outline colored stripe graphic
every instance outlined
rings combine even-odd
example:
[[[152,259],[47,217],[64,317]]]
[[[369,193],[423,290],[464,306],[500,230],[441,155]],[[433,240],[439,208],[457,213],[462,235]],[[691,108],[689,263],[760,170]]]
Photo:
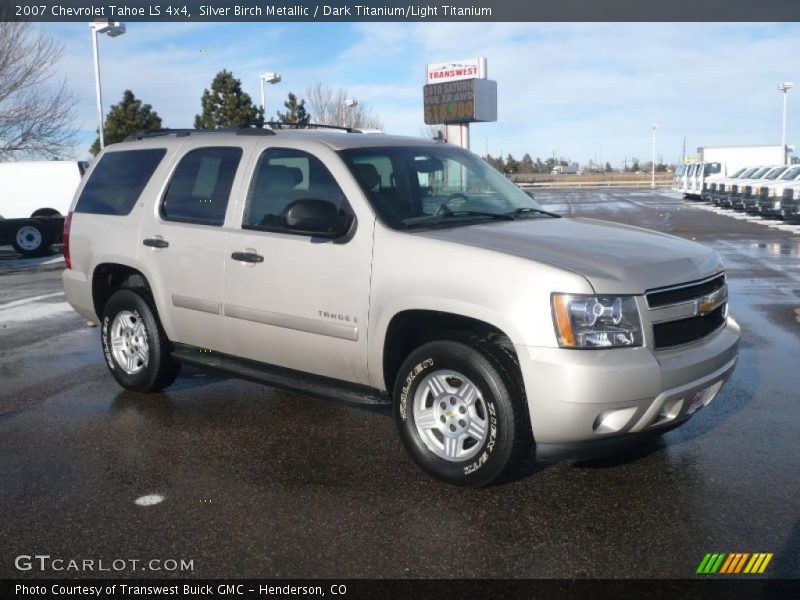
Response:
[[[773,557],[773,553],[706,553],[696,571],[697,574],[738,574],[742,573],[749,574],[762,574]]]

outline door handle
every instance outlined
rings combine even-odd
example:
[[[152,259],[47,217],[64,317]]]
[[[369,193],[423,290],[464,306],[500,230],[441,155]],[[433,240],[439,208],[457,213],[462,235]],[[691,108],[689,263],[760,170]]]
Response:
[[[143,245],[149,247],[162,249],[166,248],[170,245],[166,240],[159,238],[148,238],[143,240]]]
[[[231,254],[231,258],[238,261],[250,263],[260,263],[264,261],[264,257],[254,252],[234,252]]]

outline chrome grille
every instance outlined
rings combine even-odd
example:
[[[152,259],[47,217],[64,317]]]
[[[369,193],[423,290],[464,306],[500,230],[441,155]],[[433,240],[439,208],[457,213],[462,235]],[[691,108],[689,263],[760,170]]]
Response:
[[[724,273],[705,280],[651,291],[645,294],[649,317],[652,329],[654,347],[658,350],[683,345],[700,340],[716,331],[725,324],[727,317],[727,287]]]

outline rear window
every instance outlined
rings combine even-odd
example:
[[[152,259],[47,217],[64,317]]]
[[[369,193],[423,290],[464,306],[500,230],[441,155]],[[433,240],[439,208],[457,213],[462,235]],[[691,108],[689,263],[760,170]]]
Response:
[[[182,158],[171,179],[161,207],[161,214],[164,219],[174,221],[219,226],[223,224],[233,182],[242,153],[242,149],[238,147],[210,147],[190,151]]]
[[[113,152],[103,155],[91,174],[76,204],[75,212],[122,216],[130,213],[141,193],[166,153],[166,149],[145,149]]]

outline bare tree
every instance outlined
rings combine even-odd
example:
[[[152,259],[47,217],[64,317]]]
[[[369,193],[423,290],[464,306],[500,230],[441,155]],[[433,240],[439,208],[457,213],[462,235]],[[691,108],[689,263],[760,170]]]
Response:
[[[362,129],[381,129],[382,125],[380,119],[371,107],[360,101],[354,105],[346,101],[354,99],[347,92],[346,88],[334,88],[324,83],[316,83],[308,87],[306,94],[306,99],[312,123]]]
[[[0,21],[0,159],[5,161],[39,157],[56,158],[71,154],[76,141],[75,136],[76,132],[72,125],[77,97],[68,90],[65,79],[55,84],[49,83],[63,50],[61,45],[25,23]]]

